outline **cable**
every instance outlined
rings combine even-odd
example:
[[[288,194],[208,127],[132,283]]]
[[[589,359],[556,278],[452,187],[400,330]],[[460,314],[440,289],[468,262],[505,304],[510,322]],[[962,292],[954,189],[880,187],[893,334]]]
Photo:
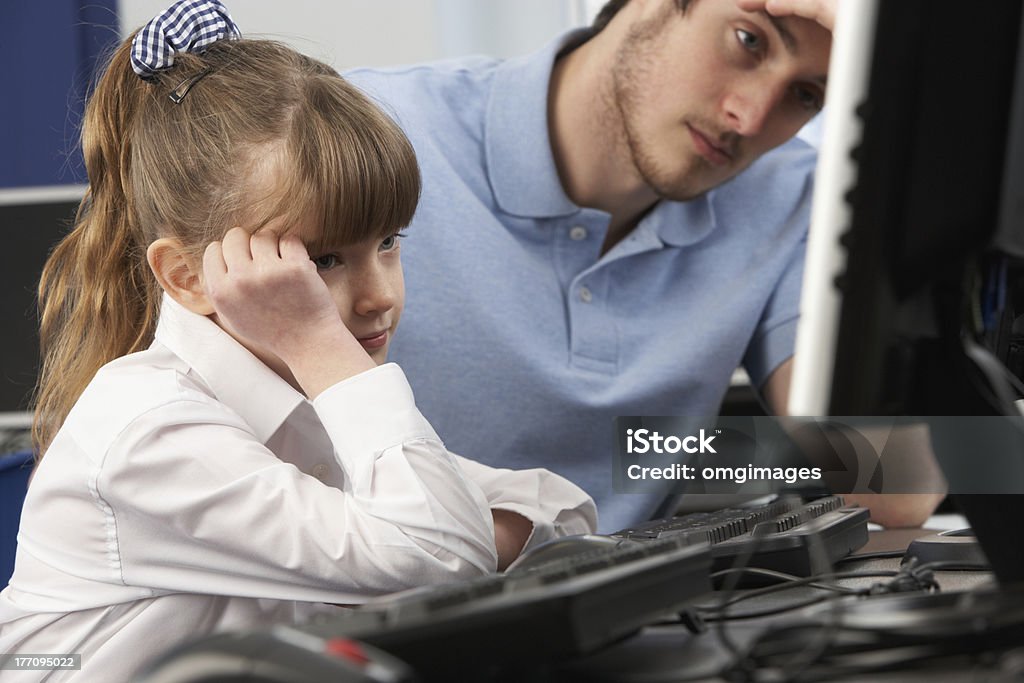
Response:
[[[867,578],[888,577],[897,578],[901,575],[899,570],[879,570],[872,572],[854,572],[831,574],[826,574],[803,578],[794,577],[786,583],[753,590],[731,599],[729,602],[719,606],[718,611],[737,603],[770,594],[803,586],[832,591],[846,595],[853,594],[861,594],[864,589],[856,589],[840,586],[831,586],[819,583],[822,581],[857,578]],[[748,570],[747,573],[760,574],[780,574],[766,570]]]
[[[836,638],[803,671],[793,672],[789,666],[793,652],[822,628],[822,623],[798,623],[767,631],[753,641],[748,652],[748,661],[756,672],[748,681],[831,681],[843,676],[916,667],[922,662],[964,658],[972,664],[979,662],[990,668],[996,662],[1006,671],[1019,666],[1020,643],[1024,641],[1024,594],[1011,592],[999,594],[969,592],[950,594],[941,602],[924,602],[914,621],[884,619],[884,610],[876,610],[875,620],[845,622],[835,626]],[[926,565],[910,568],[907,575],[927,571]],[[1003,662],[996,658],[999,652],[1006,652]]]
[[[908,591],[935,590],[939,588],[929,568],[919,565],[913,559],[897,571],[848,572],[823,575],[788,581],[784,584],[769,587],[732,599],[730,603],[804,585],[818,589],[832,590],[842,595],[835,596],[817,596],[784,606],[739,614],[729,614],[724,610],[730,605],[723,605],[722,616],[706,615],[706,621],[752,619],[776,615],[827,601],[831,602],[834,607],[827,622],[814,624],[810,633],[803,633],[801,638],[789,642],[801,642],[801,648],[794,653],[790,649],[778,650],[768,655],[787,656],[786,661],[777,665],[769,675],[765,675],[763,657],[757,650],[766,642],[763,637],[753,642],[741,660],[737,660],[734,666],[723,671],[722,677],[732,680],[758,681],[767,680],[797,681],[809,677],[814,680],[815,673],[806,674],[813,668],[821,666],[820,661],[836,644],[836,639],[849,631],[842,619],[844,608],[840,601],[850,589],[822,584],[821,580],[837,580],[843,578],[887,577],[892,580],[860,589],[852,589],[854,593],[865,596]],[[779,637],[778,631],[770,632],[769,637]]]
[[[729,666],[724,667],[722,671],[733,670],[743,671],[745,676],[750,674],[747,658],[740,648],[726,633],[725,620],[717,621],[714,631],[718,640],[734,659]],[[727,576],[722,588],[722,595],[719,609],[727,609],[728,603],[739,585],[739,578],[743,572],[738,572]],[[762,540],[759,536],[735,559],[733,569],[743,569],[753,556]],[[778,502],[783,502],[785,498],[781,497]]]
[[[850,628],[842,618],[845,608],[840,600],[851,595],[869,596],[910,591],[937,591],[939,587],[931,570],[950,564],[943,562],[920,564],[913,558],[897,570],[834,572],[805,578],[770,570],[747,567],[735,567],[713,573],[711,578],[723,578],[734,586],[741,575],[751,575],[783,582],[737,595],[727,594],[714,605],[692,608],[687,614],[698,623],[716,622],[716,632],[724,632],[724,622],[769,617],[831,600],[835,606],[827,623],[791,627],[800,637],[785,640],[786,631],[777,629],[754,641],[746,651],[730,651],[733,659],[717,675],[730,681],[773,681],[828,680],[845,671],[874,670],[873,666],[841,661],[850,642],[854,642],[853,652],[865,648],[879,650],[877,641],[884,632]],[[818,595],[781,606],[737,614],[728,612],[731,607],[741,602],[802,586],[833,592],[836,596]],[[890,580],[861,588],[831,585],[825,582],[856,578],[885,578]],[[898,658],[929,658],[941,653],[941,649],[920,649],[913,651],[901,651]],[[766,673],[766,660],[785,657],[785,661],[775,665]],[[790,644],[800,642],[800,649],[794,653]],[[699,680],[716,674],[705,674],[692,680]]]
[[[803,608],[829,600],[831,596],[825,595],[820,595],[805,600],[774,608],[769,608],[764,610],[747,612],[736,614],[729,614],[725,616],[718,617],[714,616],[707,616],[703,617],[704,621],[711,623],[718,623],[728,621],[740,621],[781,614]]]
[[[725,577],[722,589],[722,595],[717,612],[725,612],[731,603],[732,597],[739,585],[739,580],[747,568],[747,564],[757,551],[762,540],[767,537],[753,536],[754,542],[744,549],[743,553],[737,556],[731,570],[715,573]],[[723,617],[711,619],[715,624],[714,633],[722,645],[734,659],[722,672],[729,672],[729,677],[750,678],[753,673],[746,655],[727,633],[726,622],[731,620]],[[817,534],[811,534],[808,550],[812,557],[812,565],[828,566],[828,560],[823,543]],[[798,496],[783,493],[777,501],[779,505],[792,505],[792,510],[801,507],[806,503]]]
[[[1018,377],[1008,368],[988,349],[984,346],[969,340],[965,342],[965,346],[970,345],[973,352],[983,359],[986,364],[986,369],[995,371],[1002,375],[1003,379],[1009,382],[1019,394],[1024,395],[1024,382]],[[991,381],[995,381],[984,369],[982,370]],[[977,364],[977,360],[968,353],[968,357]],[[1012,414],[1016,416],[1021,413],[1015,409]]]
[[[867,572],[855,572],[833,575],[834,579],[891,577],[892,581],[885,583],[877,583],[867,588],[855,589],[838,586],[819,585],[811,580],[806,580],[762,589],[733,598],[730,603],[717,610],[697,608],[704,622],[713,622],[749,619],[764,616],[774,615],[802,608],[829,599],[829,596],[817,596],[813,598],[766,610],[736,614],[725,614],[725,608],[748,599],[753,599],[771,593],[803,586],[832,591],[843,596],[851,595],[864,596],[906,592],[937,591],[939,587],[929,572],[922,567],[918,567],[909,572],[891,571]],[[723,612],[722,616],[717,616],[718,612]]]
[[[1003,380],[1009,371],[999,361],[988,349],[966,337],[963,341],[964,350],[967,357],[981,373],[986,381],[986,385],[976,385],[979,392],[997,410],[999,415],[1020,417],[1020,413],[1015,404],[1016,397],[1012,396]]]
[[[722,645],[733,655],[733,664],[725,669],[728,673],[726,677],[736,679],[752,679],[755,674],[749,657],[739,649],[727,634],[725,624],[730,621],[735,621],[785,612],[822,602],[828,598],[819,596],[812,599],[770,610],[733,615],[728,614],[729,607],[741,601],[762,595],[803,585],[817,584],[815,588],[835,591],[845,595],[857,594],[842,586],[829,587],[821,585],[821,581],[833,581],[838,580],[832,571],[805,579],[766,570],[748,570],[746,566],[756,546],[738,559],[731,571],[717,572],[713,576],[724,576],[726,589],[716,609],[709,609],[705,620],[715,623],[715,631]],[[831,637],[830,624],[838,621],[841,616],[841,611],[834,611],[828,623],[806,642],[806,647],[792,658],[786,667],[797,672],[814,660],[827,647]],[[746,573],[788,581],[782,585],[755,590],[736,598],[732,597],[741,576]],[[825,543],[819,533],[813,533],[808,535],[808,550],[812,567],[832,567]],[[891,571],[880,575],[890,577],[897,575]],[[808,525],[815,524],[816,519],[810,519]]]

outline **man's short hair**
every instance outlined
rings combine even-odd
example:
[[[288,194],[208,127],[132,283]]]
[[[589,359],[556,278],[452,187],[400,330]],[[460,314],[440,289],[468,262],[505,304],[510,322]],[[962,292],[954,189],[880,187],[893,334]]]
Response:
[[[630,0],[608,0],[598,13],[595,18],[592,25],[594,35],[604,29],[611,20]],[[681,12],[685,12],[687,8],[694,0],[673,0]]]

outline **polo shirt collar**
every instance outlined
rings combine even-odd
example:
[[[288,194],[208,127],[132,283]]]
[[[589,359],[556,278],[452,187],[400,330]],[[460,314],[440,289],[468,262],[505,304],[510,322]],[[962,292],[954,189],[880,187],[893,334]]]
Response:
[[[507,214],[525,218],[550,218],[570,216],[581,210],[563,191],[553,155],[548,125],[548,98],[551,76],[556,58],[567,45],[581,43],[591,32],[585,28],[565,33],[537,52],[505,61],[497,68],[486,114],[485,145],[486,162],[495,200],[499,208]],[[641,222],[640,228],[651,232],[661,243],[676,247],[697,243],[707,237],[716,227],[711,192],[688,202],[661,201]]]
[[[208,318],[189,311],[164,294],[155,339],[190,366],[212,391],[216,399],[235,411],[249,426],[260,441],[265,444],[299,405],[306,401],[305,397]]]
[[[540,218],[573,215],[580,208],[569,199],[562,189],[552,150],[548,126],[548,95],[550,80],[556,57],[567,44],[579,42],[589,33],[589,29],[579,29],[563,35],[538,52],[505,61],[497,68],[486,114],[485,149],[487,167],[496,203],[502,211],[512,215],[529,218]]]
[[[673,247],[683,247],[695,244],[705,239],[716,229],[716,217],[714,209],[714,201],[715,189],[694,199],[685,202],[665,201],[659,202],[640,224],[652,230],[664,244]]]

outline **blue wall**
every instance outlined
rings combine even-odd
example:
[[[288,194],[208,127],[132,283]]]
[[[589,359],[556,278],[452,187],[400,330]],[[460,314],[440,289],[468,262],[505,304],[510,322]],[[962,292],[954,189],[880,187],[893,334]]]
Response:
[[[79,129],[84,100],[98,64],[119,41],[116,0],[5,0],[0,15],[0,168],[0,187],[12,187],[85,183],[85,176],[79,146]]]

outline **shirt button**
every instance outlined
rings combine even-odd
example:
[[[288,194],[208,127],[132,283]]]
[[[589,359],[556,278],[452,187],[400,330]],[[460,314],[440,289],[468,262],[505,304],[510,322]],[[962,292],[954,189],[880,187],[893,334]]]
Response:
[[[582,286],[579,293],[581,301],[585,303],[589,303],[592,301],[593,297],[591,290],[585,286]]]
[[[570,231],[569,235],[572,240],[577,241],[581,241],[587,238],[588,232],[586,228],[581,226],[574,226]]]
[[[326,477],[328,472],[328,468],[326,464],[321,463],[316,465],[312,469],[312,475],[319,480],[323,481]]]

